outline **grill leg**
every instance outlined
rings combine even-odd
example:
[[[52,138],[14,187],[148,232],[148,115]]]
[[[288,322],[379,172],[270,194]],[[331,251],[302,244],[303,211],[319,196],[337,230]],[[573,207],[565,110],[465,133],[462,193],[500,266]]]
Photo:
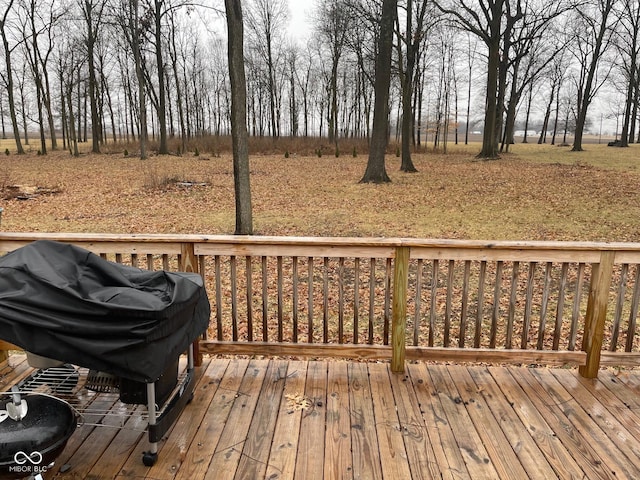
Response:
[[[157,420],[156,402],[155,393],[155,383],[146,383],[147,393],[147,399],[148,421],[149,426],[155,425]],[[156,463],[158,454],[158,446],[157,442],[151,442],[149,451],[143,452],[143,462],[145,466],[151,467]]]
[[[193,370],[194,366],[194,348],[193,344],[190,344],[188,350],[187,356],[188,362],[188,369],[189,371]]]

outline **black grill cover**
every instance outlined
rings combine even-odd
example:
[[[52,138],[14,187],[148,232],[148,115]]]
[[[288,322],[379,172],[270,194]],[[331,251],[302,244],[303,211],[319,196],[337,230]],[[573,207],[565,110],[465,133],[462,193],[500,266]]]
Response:
[[[31,352],[65,362],[148,383],[156,381],[168,366],[208,328],[210,307],[201,276],[191,273],[143,270],[107,261],[88,251],[72,245],[49,241],[35,241],[0,258],[0,338]]]

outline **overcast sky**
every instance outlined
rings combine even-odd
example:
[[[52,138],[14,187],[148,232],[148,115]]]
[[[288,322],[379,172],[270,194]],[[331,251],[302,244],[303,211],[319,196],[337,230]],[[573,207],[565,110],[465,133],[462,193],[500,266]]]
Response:
[[[309,15],[314,5],[314,0],[288,0],[289,8],[289,29],[292,34],[307,37],[311,33],[309,32],[308,19]]]

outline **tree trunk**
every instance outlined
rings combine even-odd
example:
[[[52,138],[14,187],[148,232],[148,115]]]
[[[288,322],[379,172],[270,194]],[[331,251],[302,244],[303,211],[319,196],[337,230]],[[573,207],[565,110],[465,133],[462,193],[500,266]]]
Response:
[[[51,97],[52,97],[47,66],[46,65],[47,61],[43,61],[42,64],[43,70],[44,86],[43,95],[43,99],[46,110],[48,124],[49,128],[49,132],[52,150],[57,150],[57,138],[55,129],[54,114],[51,103]]]
[[[242,6],[240,0],[225,0],[225,5],[228,36],[228,50],[229,70],[231,89],[231,117],[235,195],[236,217],[235,235],[249,235],[253,233],[250,179],[248,145],[248,136],[246,120],[246,81],[244,63],[244,51],[243,44],[244,40]]]
[[[147,159],[147,149],[148,135],[147,126],[145,84],[144,76],[142,68],[142,63],[140,46],[139,41],[140,36],[139,27],[138,4],[138,0],[132,0],[131,8],[134,9],[130,18],[130,33],[132,36],[132,46],[134,57],[136,76],[138,84],[139,120],[140,130],[139,134],[140,152],[140,159]]]
[[[583,151],[582,142],[584,130],[586,123],[587,112],[594,95],[594,85],[599,62],[605,48],[604,44],[607,31],[609,27],[607,26],[608,17],[614,6],[615,0],[603,0],[599,29],[596,34],[595,42],[589,65],[583,67],[587,68],[587,73],[585,82],[581,89],[582,94],[578,96],[576,127],[572,151]]]
[[[555,110],[554,123],[552,131],[552,136],[551,145],[555,145],[556,144],[555,140],[556,140],[557,131],[559,119],[560,100],[559,89],[558,90],[556,98],[556,106]]]
[[[181,151],[183,154],[186,150],[187,144],[187,136],[185,122],[185,116],[181,83],[178,71],[178,55],[176,45],[176,35],[174,20],[173,16],[171,17],[172,23],[171,43],[173,50],[170,47],[170,55],[172,63],[172,68],[175,82],[177,106],[180,125],[181,147]]]
[[[92,153],[100,153],[100,123],[98,119],[97,95],[94,50],[96,37],[96,33],[94,29],[93,18],[93,4],[91,0],[84,0],[83,11],[87,25],[87,35],[86,39],[89,80],[89,96],[91,116],[92,148]]]
[[[159,154],[168,154],[167,132],[166,111],[165,75],[162,48],[161,28],[162,8],[163,0],[155,0],[155,32],[156,56],[158,79],[158,116],[160,132]]]
[[[419,46],[420,38],[420,34],[414,39],[412,20],[413,12],[413,0],[407,0],[406,27],[406,69],[402,77],[402,114],[401,153],[401,163],[400,170],[405,172],[412,173],[417,172],[411,157],[411,143],[413,135],[413,119],[412,106],[413,90],[412,92],[414,71],[416,56],[416,50]],[[398,44],[401,41],[399,37]]]
[[[629,75],[625,105],[625,110],[620,141],[620,147],[628,147],[629,145],[630,128],[632,111],[634,102],[634,96],[635,86],[637,81],[635,77],[636,69],[636,59],[635,55],[631,55],[631,66],[629,70]],[[633,137],[633,133],[631,133],[631,137]]]
[[[38,63],[39,54],[37,38],[38,34],[35,23],[36,16],[35,11],[35,1],[31,0],[29,7],[31,34],[31,45],[32,51],[27,54],[31,64],[36,90],[36,103],[38,114],[38,121],[40,141],[40,152],[43,156],[47,154],[46,140],[44,120],[43,103],[43,92],[42,79]]]
[[[389,109],[389,94],[391,74],[391,63],[395,18],[397,14],[397,0],[383,0],[380,24],[380,30],[378,52],[376,59],[375,85],[374,90],[375,100],[373,126],[369,156],[366,171],[359,183],[385,183],[391,181],[386,172],[385,163],[386,148],[388,143]]]
[[[502,139],[501,151],[505,151],[508,152],[510,145],[514,143],[514,133],[516,117],[516,109],[520,99],[520,95],[518,89],[518,79],[520,60],[520,56],[514,63],[512,75],[510,97],[507,106],[506,118],[504,126],[504,131]]]
[[[478,155],[478,158],[492,159],[498,157],[498,126],[501,122],[498,117],[499,110],[498,105],[500,90],[499,86],[501,77],[500,73],[501,69],[501,51],[502,23],[504,0],[498,0],[494,2],[490,2],[490,7],[492,15],[488,26],[487,37],[485,41],[488,50],[487,79],[485,112],[483,138],[483,143],[481,151]]]
[[[11,51],[6,34],[5,25],[7,16],[13,4],[14,0],[9,0],[0,24],[1,35],[3,44],[6,70],[6,83],[9,107],[10,114],[13,132],[14,137],[18,154],[24,154],[25,152],[21,142],[15,106],[14,92],[13,71],[11,60]]]

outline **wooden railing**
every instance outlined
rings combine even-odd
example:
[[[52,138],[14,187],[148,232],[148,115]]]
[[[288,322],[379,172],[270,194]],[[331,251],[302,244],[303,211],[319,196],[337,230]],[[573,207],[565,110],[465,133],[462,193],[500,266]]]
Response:
[[[110,260],[144,268],[200,272],[205,281],[213,310],[207,338],[200,342],[201,352],[224,355],[312,356],[390,360],[393,371],[402,371],[406,361],[438,361],[578,365],[583,376],[595,377],[601,365],[635,366],[640,363],[640,341],[635,329],[640,303],[640,243],[500,242],[396,239],[263,237],[182,235],[29,234],[0,232],[0,255],[40,238],[72,243],[92,251]]]

